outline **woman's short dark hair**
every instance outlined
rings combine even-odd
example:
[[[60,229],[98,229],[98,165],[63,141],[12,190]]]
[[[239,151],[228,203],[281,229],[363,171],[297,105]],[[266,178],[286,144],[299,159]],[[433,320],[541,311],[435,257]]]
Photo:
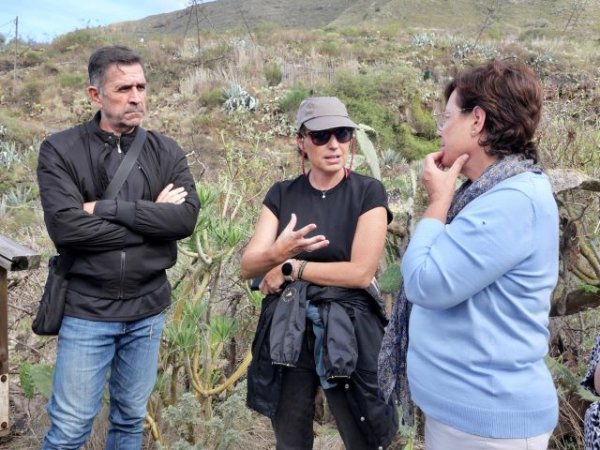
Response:
[[[95,50],[89,58],[88,69],[90,84],[98,88],[101,88],[106,70],[110,65],[115,64],[129,65],[138,64],[142,65],[142,58],[136,53],[127,47],[118,45],[103,47]]]
[[[501,156],[522,153],[528,158],[538,162],[537,148],[533,140],[535,132],[540,120],[543,98],[543,91],[539,81],[532,69],[523,63],[493,60],[486,64],[462,72],[446,86],[444,94],[446,102],[456,89],[457,105],[464,110],[473,110],[477,105],[487,113],[484,126],[485,136],[480,139],[480,145],[486,148],[488,154]]]
[[[306,134],[308,130],[307,129],[303,124],[297,132],[297,137],[304,139]],[[297,151],[300,156],[307,160],[308,158],[307,154],[300,149],[300,147],[297,147]]]

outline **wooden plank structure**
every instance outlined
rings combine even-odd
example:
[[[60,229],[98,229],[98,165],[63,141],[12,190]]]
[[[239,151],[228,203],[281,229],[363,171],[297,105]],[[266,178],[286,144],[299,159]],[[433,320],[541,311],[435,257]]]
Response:
[[[8,238],[0,235],[0,436],[5,436],[10,432],[9,419],[9,376],[8,353],[8,282],[7,275],[8,271],[30,270],[39,267],[40,259],[40,255]]]

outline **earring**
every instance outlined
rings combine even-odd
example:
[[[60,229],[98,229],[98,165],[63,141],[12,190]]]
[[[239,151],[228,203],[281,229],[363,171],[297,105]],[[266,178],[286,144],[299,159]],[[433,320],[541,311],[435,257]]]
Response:
[[[352,170],[353,162],[355,154],[356,146],[355,148],[356,142],[355,144],[355,139],[352,139],[351,146],[351,155],[350,164],[348,168],[345,168],[345,178],[347,178],[349,177]]]

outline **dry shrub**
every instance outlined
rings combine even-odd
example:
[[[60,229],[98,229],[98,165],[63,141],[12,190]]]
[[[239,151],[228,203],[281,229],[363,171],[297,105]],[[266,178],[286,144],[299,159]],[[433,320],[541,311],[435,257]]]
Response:
[[[213,88],[222,83],[222,80],[219,79],[218,73],[213,70],[203,67],[198,67],[193,69],[193,71],[181,79],[180,82],[179,90],[182,95],[186,97],[192,97],[197,95],[201,92]]]

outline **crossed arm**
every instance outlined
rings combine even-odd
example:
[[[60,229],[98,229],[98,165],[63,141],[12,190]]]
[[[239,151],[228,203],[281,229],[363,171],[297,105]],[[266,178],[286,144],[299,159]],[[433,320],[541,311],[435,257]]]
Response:
[[[139,200],[135,202],[124,202],[135,214],[134,223],[129,224],[103,218],[93,214],[96,202],[86,202],[63,160],[49,143],[44,142],[40,150],[38,165],[38,180],[48,233],[57,246],[79,251],[100,252],[117,249],[143,242],[147,238],[174,240],[187,236],[193,232],[199,203],[184,155],[181,160],[176,162],[173,172],[174,182],[165,187],[154,202]]]
[[[182,204],[185,200],[187,193],[184,187],[175,188],[173,183],[169,183],[161,192],[155,201],[155,203],[163,203]],[[91,202],[85,202],[83,205],[83,210],[89,214],[94,214],[94,209],[96,204],[96,200]]]

